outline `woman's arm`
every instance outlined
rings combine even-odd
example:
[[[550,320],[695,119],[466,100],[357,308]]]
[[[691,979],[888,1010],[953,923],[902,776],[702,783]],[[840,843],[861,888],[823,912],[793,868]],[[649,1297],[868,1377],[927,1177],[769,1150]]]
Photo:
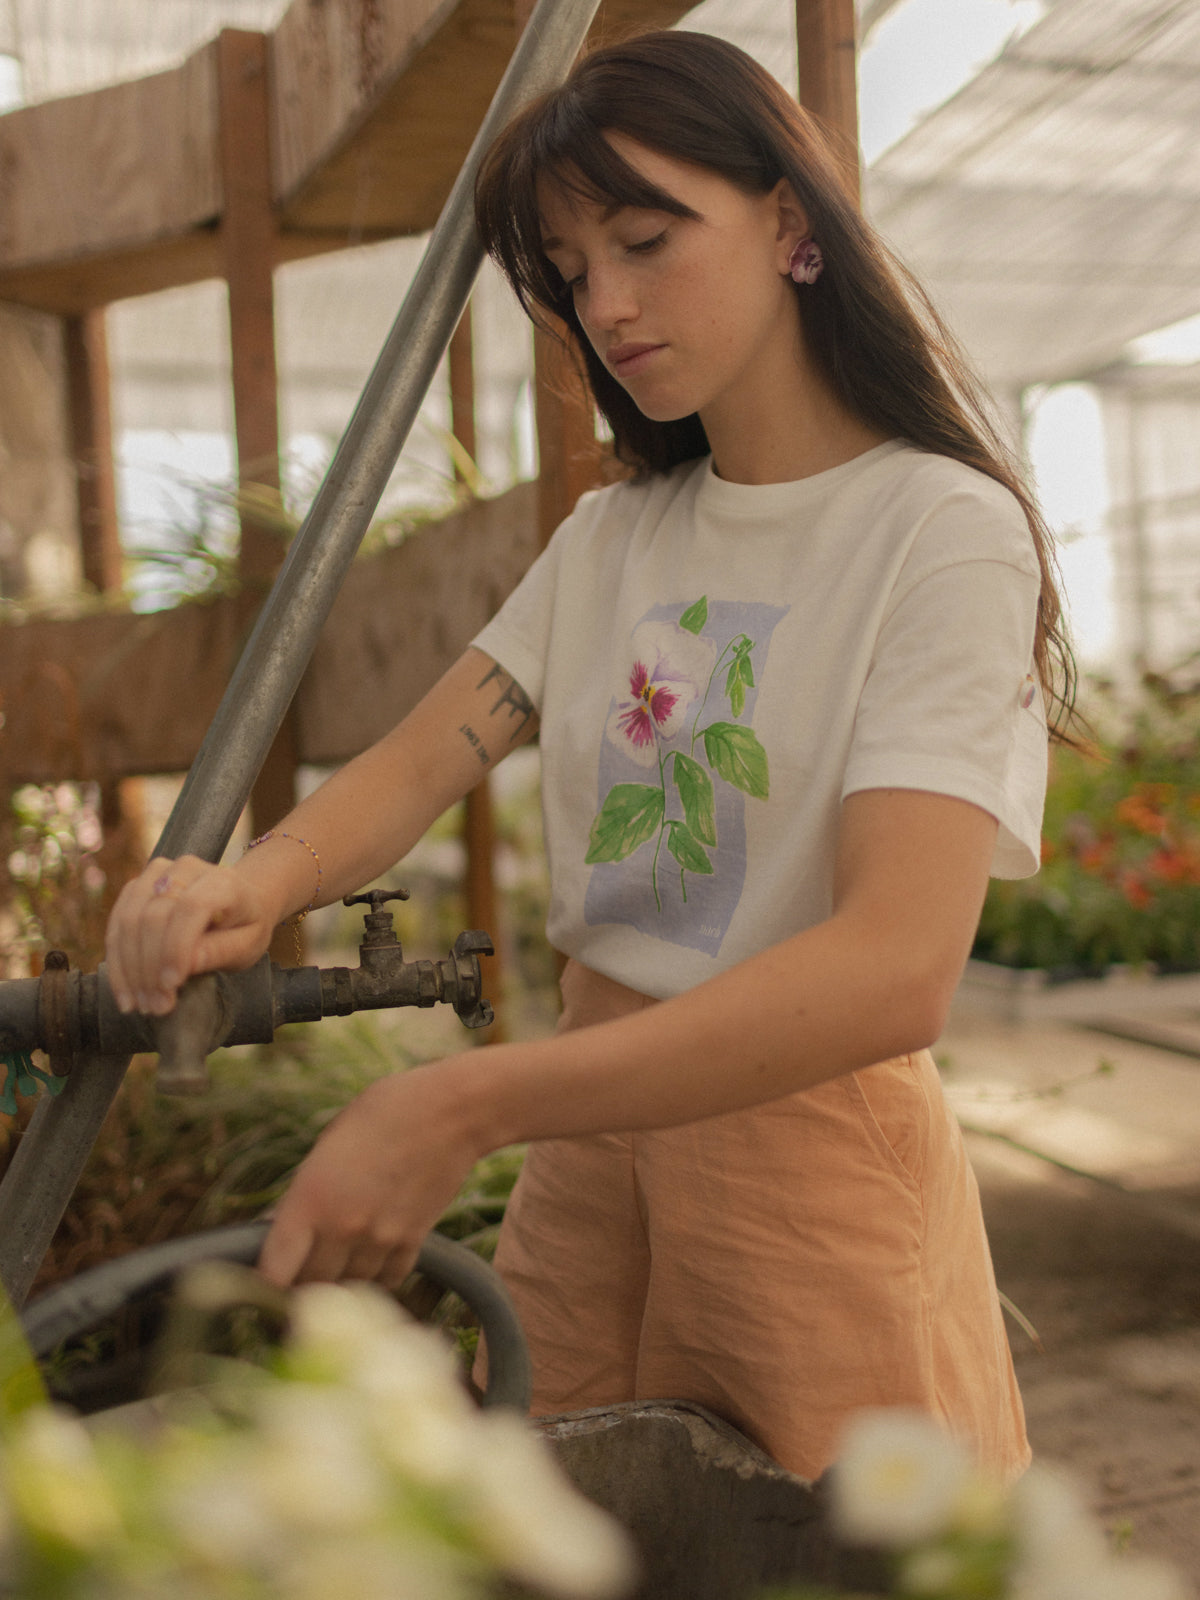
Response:
[[[832,916],[682,995],[618,1020],[528,1044],[500,1044],[378,1082],[341,1114],[306,1161],[280,1207],[261,1265],[276,1283],[311,1277],[374,1277],[397,1283],[474,1158],[503,1144],[550,1137],[676,1125],[770,1101],[854,1069],[929,1045],[936,1039],[973,939],[998,825],[987,813],[963,801],[916,791],[876,790],[850,796],[842,807]]]
[[[341,769],[279,824],[272,837],[230,867],[216,867],[195,857],[154,861],[122,891],[111,917],[106,941],[109,976],[120,1009],[160,1014],[170,1010],[181,982],[197,972],[250,966],[267,948],[274,926],[312,902],[328,904],[375,878],[407,853],[436,818],[477,783],[484,772],[536,732],[538,718],[530,701],[511,676],[481,652],[471,647],[400,724],[370,749]]]

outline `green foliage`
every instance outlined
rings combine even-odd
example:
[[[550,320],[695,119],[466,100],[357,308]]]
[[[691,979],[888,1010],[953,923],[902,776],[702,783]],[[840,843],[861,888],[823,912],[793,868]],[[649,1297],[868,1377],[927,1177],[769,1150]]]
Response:
[[[769,791],[768,762],[766,752],[752,730],[728,722],[716,722],[703,729],[703,739],[706,755],[710,765],[721,777],[753,798],[767,799]]]
[[[680,797],[686,823],[690,831],[700,843],[714,847],[717,841],[714,786],[711,778],[702,765],[692,757],[676,751],[673,762],[673,778]]]
[[[977,957],[1019,967],[1044,967],[1068,973],[1101,973],[1111,965],[1152,963],[1162,970],[1200,969],[1200,695],[1174,692],[1152,680],[1138,713],[1091,750],[1055,749],[1044,824],[1041,872],[1033,879],[991,883],[973,952]]]
[[[592,824],[588,851],[585,858],[586,863],[617,862],[625,859],[660,830],[664,812],[664,792],[661,787],[630,783],[623,783],[612,786]]]

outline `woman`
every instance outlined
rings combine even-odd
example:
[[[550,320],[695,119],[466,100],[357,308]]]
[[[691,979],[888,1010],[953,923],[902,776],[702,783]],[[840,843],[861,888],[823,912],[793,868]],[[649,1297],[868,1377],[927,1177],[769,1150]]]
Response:
[[[632,479],[584,498],[498,617],[410,716],[231,868],[157,860],[121,897],[110,928],[109,971],[121,1006],[161,1014],[190,973],[253,962],[285,916],[334,899],[383,872],[492,764],[540,728],[553,942],[566,954],[563,1019],[554,1038],[475,1051],[377,1083],[344,1111],[303,1165],[280,1207],[261,1264],[270,1279],[373,1278],[394,1285],[475,1158],[503,1144],[532,1142],[497,1256],[532,1339],[538,1412],[638,1398],[689,1397],[729,1417],[793,1471],[813,1477],[830,1462],[846,1414],[866,1404],[915,1403],[969,1437],[993,1469],[1020,1472],[1028,1451],[973,1180],[929,1056],[970,946],[988,875],[1021,876],[1037,866],[1053,657],[1066,665],[1045,532],[931,313],[849,204],[814,125],[751,59],[715,38],[670,31],[598,51],[502,136],[482,172],[476,203],[483,237],[530,311],[567,329]]]

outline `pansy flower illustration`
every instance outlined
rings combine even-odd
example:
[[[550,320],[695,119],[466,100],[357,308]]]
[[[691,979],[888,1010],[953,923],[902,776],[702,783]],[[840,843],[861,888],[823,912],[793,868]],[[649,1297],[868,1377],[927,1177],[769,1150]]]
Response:
[[[673,740],[687,726],[689,714],[704,695],[714,667],[716,652],[714,644],[668,621],[644,621],[632,633],[630,654],[615,686],[614,705],[606,727],[607,738],[642,767],[656,767],[660,758],[660,742]]]
[[[768,755],[751,728],[740,720],[747,709],[747,694],[757,688],[752,658],[755,642],[740,632],[720,647],[703,633],[709,620],[706,595],[683,609],[677,622],[646,619],[633,630],[630,653],[621,666],[605,736],[640,767],[653,770],[653,782],[622,781],[611,785],[592,823],[585,860],[588,865],[622,861],[653,840],[650,876],[657,909],[663,909],[658,884],[659,859],[664,845],[679,867],[680,898],[687,903],[687,874],[714,876],[713,854],[718,846],[714,778],[760,801],[769,797]],[[732,720],[721,717],[705,722],[714,690],[727,699]]]

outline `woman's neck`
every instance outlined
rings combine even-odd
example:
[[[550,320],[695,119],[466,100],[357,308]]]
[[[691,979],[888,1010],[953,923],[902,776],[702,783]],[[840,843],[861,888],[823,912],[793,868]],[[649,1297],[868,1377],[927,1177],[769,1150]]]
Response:
[[[712,451],[716,473],[727,481],[750,484],[796,481],[848,462],[885,441],[888,435],[858,417],[842,401],[813,362],[801,339],[799,352],[792,341],[782,341],[778,356],[748,394],[744,390],[728,403],[718,403],[700,413]]]

